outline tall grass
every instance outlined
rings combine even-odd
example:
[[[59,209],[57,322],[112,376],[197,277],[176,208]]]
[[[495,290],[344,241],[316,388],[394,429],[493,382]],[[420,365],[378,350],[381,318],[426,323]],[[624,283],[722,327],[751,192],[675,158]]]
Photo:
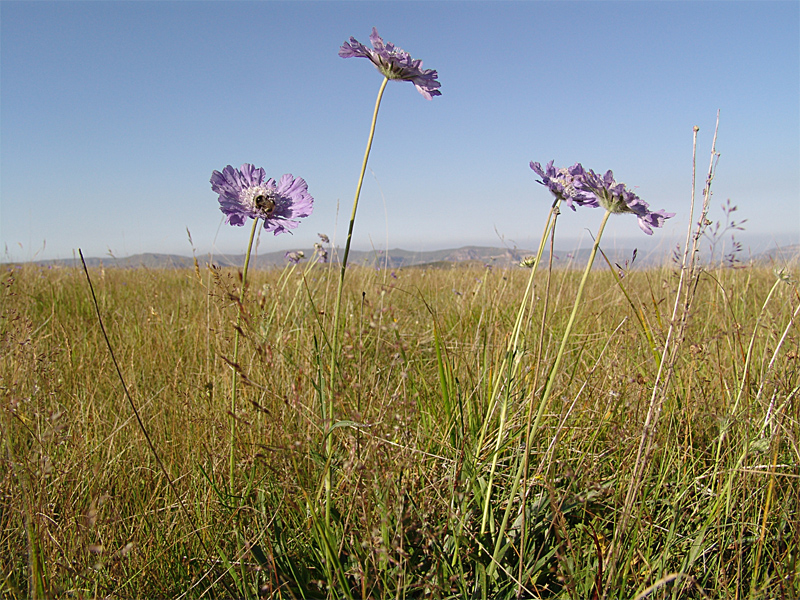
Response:
[[[0,589],[3,597],[224,597],[279,598],[594,598],[607,591],[612,598],[795,598],[800,596],[800,400],[797,264],[778,277],[770,267],[708,268],[697,276],[695,293],[645,467],[636,461],[678,284],[679,266],[592,273],[547,406],[526,444],[529,416],[538,404],[573,308],[581,273],[555,269],[548,287],[540,273],[520,330],[515,369],[509,369],[507,353],[529,277],[527,269],[462,267],[389,271],[350,266],[341,304],[341,337],[333,397],[337,422],[326,424],[325,347],[339,282],[337,267],[321,265],[250,273],[242,313],[237,272],[207,267],[192,271],[96,269],[90,273],[112,346],[145,426],[191,519],[185,514],[138,429],[106,350],[81,270],[28,266],[4,269],[0,329],[0,417],[3,450],[0,462]],[[620,543],[615,570],[607,567],[633,476],[641,487]],[[228,414],[234,331],[241,313],[237,414]],[[228,481],[231,415],[236,419],[235,481]],[[325,521],[325,472],[331,471],[330,523]],[[531,474],[514,485],[525,459]]]

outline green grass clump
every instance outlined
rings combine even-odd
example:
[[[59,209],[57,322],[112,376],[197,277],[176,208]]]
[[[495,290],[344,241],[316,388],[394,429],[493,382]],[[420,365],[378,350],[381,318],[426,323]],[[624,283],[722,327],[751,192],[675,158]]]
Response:
[[[111,345],[145,426],[180,497],[176,497],[134,419],[105,345],[82,270],[28,266],[3,270],[0,330],[0,531],[0,594],[4,597],[90,598],[242,597],[265,598],[551,598],[636,597],[725,598],[800,598],[800,339],[795,328],[800,298],[796,284],[760,266],[702,271],[692,282],[694,294],[663,395],[650,450],[636,462],[677,292],[678,272],[672,266],[630,271],[620,281],[609,271],[592,272],[551,398],[526,447],[530,411],[535,412],[575,299],[580,273],[569,270],[538,273],[517,349],[509,356],[509,341],[528,279],[528,270],[473,267],[384,271],[350,266],[341,308],[342,339],[332,362],[327,354],[338,279],[335,265],[249,273],[247,297],[240,305],[237,272],[210,268],[193,271],[95,269],[91,275]],[[242,377],[237,401],[234,481],[229,481],[230,380],[234,367]],[[324,476],[331,469],[331,521],[326,524]],[[232,366],[234,327],[241,312],[239,363]],[[632,477],[641,477],[634,504],[625,506]],[[333,392],[333,422],[326,422],[327,393]],[[618,532],[624,510],[631,514],[623,533]],[[328,455],[326,432],[334,438]]]

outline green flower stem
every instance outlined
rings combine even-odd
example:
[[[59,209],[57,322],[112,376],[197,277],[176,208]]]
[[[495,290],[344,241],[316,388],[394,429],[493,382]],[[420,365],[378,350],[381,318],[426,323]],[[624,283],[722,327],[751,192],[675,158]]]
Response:
[[[542,236],[537,254],[533,263],[525,292],[516,317],[514,328],[501,365],[491,384],[491,394],[485,417],[476,447],[476,459],[480,458],[489,423],[489,417],[493,413],[499,393],[502,379],[507,371],[506,366],[507,361],[515,354],[518,348],[519,339],[526,308],[533,286],[534,277],[538,269],[547,239],[555,225],[555,219],[560,203],[555,203],[551,209]]]
[[[549,375],[542,397],[536,418],[532,427],[533,431],[537,430],[542,416],[548,404],[555,380],[558,375],[558,371],[561,364],[568,340],[575,321],[587,280],[597,254],[602,234],[612,211],[606,211],[600,226],[588,261],[581,280],[571,314],[560,345],[556,358]]]
[[[380,87],[375,106],[369,136],[355,195],[341,267],[334,313],[334,323],[332,339],[331,378],[331,389],[333,381],[333,376],[338,348],[338,330],[344,281],[351,243],[357,208],[373,140],[380,105],[385,88],[389,80],[385,78]]]
[[[586,283],[599,247],[601,237],[611,212],[607,210],[600,225],[591,253],[579,285],[571,314],[566,328],[554,363],[550,372],[544,389],[535,420],[531,428],[532,433],[537,431],[542,417],[548,405],[553,388],[578,311]],[[496,568],[504,542],[511,510],[514,503],[509,501],[499,530],[496,536],[496,542],[492,561],[487,570],[487,575],[492,575]],[[526,465],[526,461],[520,459],[520,464],[512,484],[509,498],[513,498],[516,493]],[[524,450],[526,454],[531,451],[528,445]]]
[[[229,474],[229,487],[232,495],[234,491],[235,455],[234,449],[236,430],[236,419],[237,373],[239,345],[239,332],[241,328],[243,305],[246,289],[247,276],[252,247],[259,220],[254,218],[251,231],[243,268],[241,287],[239,299],[239,303],[237,307],[237,322],[234,334],[234,343],[233,362],[234,366],[232,376],[230,414],[231,418],[230,439]]]
[[[339,323],[344,282],[357,208],[374,136],[379,109],[383,94],[389,79],[385,78],[381,84],[375,105],[369,136],[355,195],[341,266],[336,301],[334,311],[334,318],[332,336],[331,358],[327,402],[327,406],[323,405],[323,417],[327,421],[326,436],[326,452],[328,459],[324,477],[325,493],[325,522],[326,526],[330,524],[331,479],[330,474],[330,458],[332,450],[332,437],[330,433],[332,425],[335,376],[339,342]]]
[[[559,203],[553,205],[553,224],[549,236],[549,257],[540,324],[540,327],[534,361],[533,383],[530,389],[535,393],[538,385],[545,336],[546,322],[548,312],[553,269],[554,243],[557,216],[560,214]],[[530,454],[527,450],[530,446],[532,422],[533,403],[528,401],[524,445],[525,450],[521,466],[522,470],[522,477],[521,482],[523,491],[521,499],[522,507],[527,506],[527,499],[530,489],[528,485],[528,475]],[[527,540],[527,510],[522,510],[520,548],[525,549]],[[517,599],[522,597],[523,589],[524,561],[519,561],[517,592]],[[533,312],[533,305],[530,310]]]
[[[513,338],[513,349],[515,352],[518,347],[519,338],[522,327],[521,326],[523,320],[524,310],[532,291],[534,278],[540,264],[541,260],[547,240],[551,237],[554,232],[557,218],[560,214],[560,209],[561,201],[557,200],[552,206],[543,232],[541,237],[540,242],[531,272],[515,323]]]
[[[384,91],[389,79],[385,78],[380,87],[375,106],[367,145],[364,156],[353,205],[342,263],[340,278],[339,299],[341,296],[341,282],[343,281],[347,263],[358,203],[370,153],[372,144],[380,105]]]
[[[481,534],[485,533],[488,519],[495,472],[505,429],[508,399],[511,385],[518,373],[521,358],[517,353],[520,335],[528,301],[532,291],[534,278],[540,262],[548,236],[553,232],[559,211],[560,202],[556,202],[552,206],[545,226],[537,253],[533,263],[525,292],[519,308],[511,338],[502,362],[492,385],[492,391],[489,404],[476,447],[476,460],[481,455],[491,415],[493,414],[502,388],[502,378],[506,376],[505,396],[501,409],[500,420],[485,497],[481,528]]]

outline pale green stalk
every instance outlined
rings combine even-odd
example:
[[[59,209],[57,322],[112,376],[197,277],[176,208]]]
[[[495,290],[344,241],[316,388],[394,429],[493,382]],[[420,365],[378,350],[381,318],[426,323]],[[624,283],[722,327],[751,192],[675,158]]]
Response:
[[[518,349],[518,343],[528,297],[530,296],[536,271],[537,271],[547,238],[555,223],[553,217],[558,205],[554,205],[550,212],[531,271],[525,292],[517,315],[509,344],[504,357],[504,361],[493,380],[491,390],[491,396],[487,410],[487,415],[484,421],[476,449],[476,458],[480,458],[484,440],[486,435],[490,415],[493,413],[496,401],[504,367],[509,355]]]
[[[709,222],[707,218],[711,196],[711,185],[714,175],[715,158],[717,154],[715,149],[719,123],[719,110],[712,144],[710,162],[703,194],[701,213],[693,235],[696,183],[696,145],[699,128],[695,126],[693,131],[692,184],[689,219],[680,275],[671,317],[652,391],[649,405],[623,508],[622,515],[615,530],[610,552],[605,585],[601,599],[606,600],[614,589],[618,558],[621,551],[621,542],[625,534],[634,504],[643,480],[644,469],[648,461],[647,457],[651,449],[662,402],[672,377],[673,369],[684,334],[696,285],[690,285],[697,278],[695,267],[699,249],[699,241]]]
[[[231,417],[230,440],[229,471],[229,488],[232,495],[234,491],[235,455],[234,449],[236,430],[236,416],[237,374],[239,343],[239,332],[241,327],[243,304],[245,296],[248,270],[252,247],[259,220],[254,218],[251,231],[243,269],[239,303],[237,310],[237,323],[234,334],[233,371],[232,376],[230,413]]]
[[[554,363],[549,374],[540,402],[538,411],[534,422],[531,431],[536,431],[548,404],[563,357],[578,311],[586,283],[599,247],[600,241],[605,227],[611,212],[607,210],[600,225],[588,262],[579,285],[572,311],[568,322]],[[487,569],[487,575],[493,575],[496,566],[499,562],[500,553],[512,508],[514,505],[513,498],[517,491],[523,472],[525,464],[525,460],[520,460],[520,465],[515,475],[501,527],[495,538],[496,539],[492,562]],[[524,452],[529,453],[530,449],[526,447]]]
[[[335,358],[337,339],[336,335],[340,314],[340,309],[343,292],[343,286],[349,254],[357,208],[373,140],[380,105],[384,91],[389,79],[385,78],[380,87],[375,106],[367,145],[364,156],[361,170],[354,199],[340,272],[336,303],[334,313],[334,360]]]
[[[538,341],[534,362],[533,384],[530,388],[534,394],[538,386],[543,351],[552,277],[554,249],[555,221],[559,213],[558,208],[554,207],[555,218],[550,234],[550,244],[549,261],[545,286],[544,296]],[[527,413],[522,471],[522,486],[523,492],[521,502],[523,506],[527,506],[527,495],[530,490],[528,486],[528,476],[530,452],[529,452],[532,429],[533,402],[528,402]],[[527,511],[523,510],[522,514],[520,548],[525,549],[527,536]],[[523,589],[522,581],[523,577],[524,561],[519,561],[517,596],[518,600],[522,597]]]
[[[531,269],[531,273],[517,315],[509,344],[492,386],[492,393],[486,415],[476,447],[476,458],[480,457],[490,418],[493,413],[500,391],[503,374],[507,371],[509,360],[514,359],[513,368],[507,380],[509,385],[518,372],[520,362],[517,353],[518,345],[528,299],[532,291],[534,278],[539,265],[547,239],[554,228],[559,209],[560,201],[556,201],[551,208],[541,239],[539,247]],[[488,516],[494,476],[505,427],[509,389],[507,390],[506,397],[501,408],[500,422],[485,497],[483,514],[481,526],[481,533],[485,533]]]
[[[761,526],[751,578],[752,584],[750,592],[751,599],[758,588],[760,578],[760,569],[761,561],[767,530],[768,518],[769,518],[775,483],[775,475],[780,445],[779,439],[773,444],[774,446],[770,466],[769,481],[763,511]]]
[[[384,91],[389,79],[385,78],[380,87],[375,106],[370,131],[355,195],[341,267],[335,306],[333,328],[331,339],[331,360],[327,403],[323,402],[324,419],[327,423],[327,431],[329,432],[332,425],[334,393],[334,387],[339,339],[338,332],[344,281],[357,208],[373,140],[380,105]],[[325,523],[327,527],[330,523],[330,506],[331,492],[330,461],[328,460],[324,475],[325,495]],[[330,460],[332,450],[332,435],[326,435],[326,453]]]
[[[589,259],[581,280],[571,314],[566,328],[554,363],[549,375],[542,397],[537,415],[533,425],[533,431],[537,429],[540,421],[548,402],[567,344],[567,342],[572,330],[586,283],[599,247],[601,237],[609,217],[612,213],[607,210],[600,225]]]

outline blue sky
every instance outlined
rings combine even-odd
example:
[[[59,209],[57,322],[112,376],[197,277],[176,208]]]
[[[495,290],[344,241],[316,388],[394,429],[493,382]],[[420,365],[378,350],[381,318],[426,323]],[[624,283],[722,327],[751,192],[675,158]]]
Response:
[[[664,230],[647,239],[630,215],[615,216],[605,234],[608,244],[668,247],[685,236],[691,187],[692,126],[699,125],[698,173],[706,173],[717,108],[721,113],[712,219],[721,218],[720,205],[730,198],[739,219],[748,219],[746,235],[783,244],[800,242],[800,2],[23,2],[3,1],[0,5],[0,229],[3,260],[66,258],[80,246],[88,256],[165,252],[190,255],[187,227],[199,252],[243,253],[249,230],[225,225],[208,180],[213,170],[250,161],[277,178],[288,172],[306,179],[315,201],[315,212],[291,235],[261,237],[260,252],[310,248],[320,231],[343,243],[380,77],[367,59],[339,59],[337,49],[351,35],[366,44],[371,28],[439,72],[442,95],[427,102],[410,83],[390,82],[384,97],[355,229],[354,247],[423,250],[472,244],[532,247],[538,240],[551,199],[527,164],[532,160],[566,166],[579,162],[601,173],[609,168],[654,208],[678,213]],[[583,209],[563,215],[558,236],[568,244],[597,229],[601,210]]]

